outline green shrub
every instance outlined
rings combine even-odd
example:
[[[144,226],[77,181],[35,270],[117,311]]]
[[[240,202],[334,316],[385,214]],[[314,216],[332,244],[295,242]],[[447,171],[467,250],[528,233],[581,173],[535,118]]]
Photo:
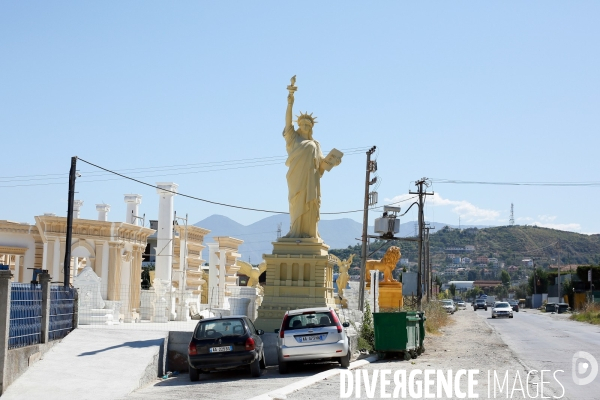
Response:
[[[373,319],[369,304],[367,301],[365,304],[365,310],[363,316],[363,322],[361,326],[359,334],[358,343],[359,350],[364,351],[372,351],[374,348],[374,332]]]

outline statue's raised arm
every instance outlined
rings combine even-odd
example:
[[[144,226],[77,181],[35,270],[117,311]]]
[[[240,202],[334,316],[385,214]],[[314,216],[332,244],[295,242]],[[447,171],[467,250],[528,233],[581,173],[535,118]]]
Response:
[[[292,127],[293,120],[293,116],[292,109],[294,101],[294,93],[297,89],[296,85],[295,87],[296,76],[294,75],[291,79],[291,83],[287,88],[289,93],[288,94],[287,101],[288,99],[288,104],[286,112],[286,123],[285,127],[286,131],[291,125]]]

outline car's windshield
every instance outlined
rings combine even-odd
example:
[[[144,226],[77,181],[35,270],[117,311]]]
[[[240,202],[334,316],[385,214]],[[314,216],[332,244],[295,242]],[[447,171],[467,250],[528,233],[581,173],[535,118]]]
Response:
[[[507,303],[499,303],[495,305],[495,308],[508,308],[511,306]]]
[[[442,300],[442,303],[445,305],[451,305],[454,303],[450,300]]]
[[[332,326],[336,326],[331,314],[327,311],[323,312],[309,313],[303,314],[290,316],[286,322],[286,326],[284,326],[284,330],[291,330],[318,327]]]
[[[241,319],[221,319],[217,320],[203,321],[199,323],[195,331],[194,336],[199,339],[213,339],[228,336],[239,336],[245,334],[245,327]]]
[[[478,303],[483,303],[486,301],[484,300],[479,300],[479,299],[475,301]]]

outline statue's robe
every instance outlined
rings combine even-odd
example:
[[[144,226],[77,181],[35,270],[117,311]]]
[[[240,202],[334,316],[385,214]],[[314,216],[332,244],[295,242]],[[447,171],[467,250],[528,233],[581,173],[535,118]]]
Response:
[[[285,129],[283,134],[285,138],[288,157],[286,163],[288,170],[286,177],[288,185],[289,195],[288,194],[291,227],[286,237],[293,238],[319,238],[317,226],[320,218],[320,180],[321,176],[320,169],[321,162],[324,157],[321,151],[320,145],[317,140],[304,138],[291,125]]]

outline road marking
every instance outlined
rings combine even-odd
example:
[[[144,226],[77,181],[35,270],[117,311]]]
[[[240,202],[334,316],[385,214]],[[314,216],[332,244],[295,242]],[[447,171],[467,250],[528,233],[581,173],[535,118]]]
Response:
[[[336,375],[340,373],[341,368],[336,368],[334,369],[328,370],[303,379],[271,392],[251,398],[250,400],[282,400],[287,398],[287,395],[325,379]],[[372,356],[365,359],[352,362],[348,368],[349,369],[354,369],[368,364],[377,360],[378,356]]]

